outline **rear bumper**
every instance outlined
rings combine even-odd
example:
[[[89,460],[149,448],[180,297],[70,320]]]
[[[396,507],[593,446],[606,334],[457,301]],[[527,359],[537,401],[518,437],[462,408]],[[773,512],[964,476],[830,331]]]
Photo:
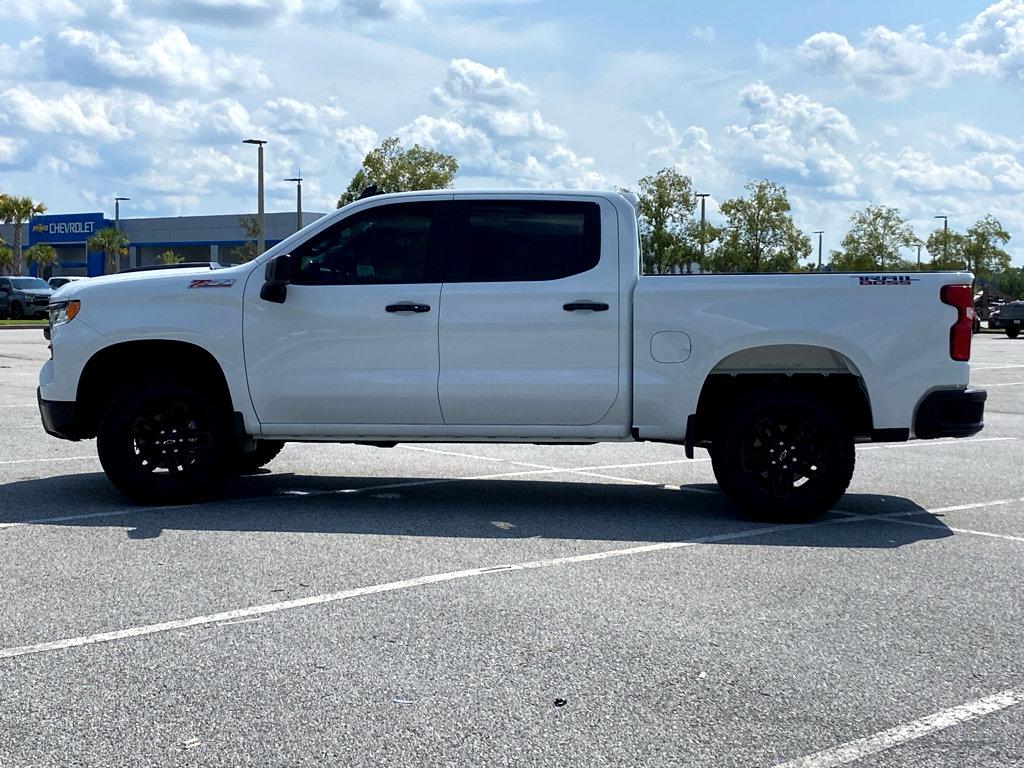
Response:
[[[922,439],[945,437],[967,437],[978,433],[983,427],[984,406],[987,395],[985,390],[978,388],[970,388],[963,390],[941,390],[930,393],[922,402],[918,408],[914,424],[915,437]]]
[[[69,440],[79,440],[81,436],[77,428],[75,402],[44,400],[41,395],[41,390],[37,389],[37,400],[44,430],[49,434],[56,437]]]

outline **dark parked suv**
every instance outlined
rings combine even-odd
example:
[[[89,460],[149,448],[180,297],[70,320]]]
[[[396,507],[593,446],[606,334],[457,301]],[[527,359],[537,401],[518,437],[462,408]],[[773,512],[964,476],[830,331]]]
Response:
[[[2,276],[0,280],[0,318],[5,317],[16,319],[39,317],[47,317],[49,299],[54,290],[41,278],[22,276]]]

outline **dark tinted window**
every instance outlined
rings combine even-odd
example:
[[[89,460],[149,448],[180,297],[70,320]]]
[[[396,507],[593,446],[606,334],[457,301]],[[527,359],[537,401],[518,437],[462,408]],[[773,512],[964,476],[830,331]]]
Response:
[[[584,272],[597,266],[600,255],[600,210],[598,204],[555,201],[468,201],[457,204],[455,217],[456,237],[446,276],[447,281],[478,282],[542,281],[559,279]]]
[[[436,203],[409,203],[379,206],[354,214],[315,236],[292,251],[296,267],[293,283],[311,285],[343,285],[421,283],[439,281],[439,276],[431,240],[431,233]]]

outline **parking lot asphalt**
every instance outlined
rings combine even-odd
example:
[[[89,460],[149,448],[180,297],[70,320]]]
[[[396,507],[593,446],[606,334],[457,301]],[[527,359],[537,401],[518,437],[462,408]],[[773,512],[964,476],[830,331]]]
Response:
[[[857,766],[1024,766],[1024,339],[976,336],[971,380],[989,389],[985,430],[973,439],[860,446],[854,483],[835,511],[809,525],[789,526],[744,520],[718,493],[706,454],[687,462],[679,447],[653,444],[549,447],[471,444],[398,445],[395,449],[291,443],[264,473],[227,482],[206,504],[159,508],[132,506],[107,483],[90,442],[68,443],[44,435],[35,404],[36,374],[48,352],[39,330],[0,330],[0,765],[774,765],[796,762]]]

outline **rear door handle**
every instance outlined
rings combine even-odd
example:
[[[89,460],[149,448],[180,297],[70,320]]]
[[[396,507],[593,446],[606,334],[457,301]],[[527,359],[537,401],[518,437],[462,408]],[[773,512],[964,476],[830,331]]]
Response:
[[[563,309],[570,312],[577,311],[588,310],[598,312],[608,311],[609,307],[608,303],[596,302],[577,302],[573,303],[567,303],[563,305]]]
[[[404,312],[419,313],[425,313],[430,311],[430,306],[425,304],[421,304],[406,302],[407,303],[402,303],[387,305],[385,309],[390,313],[400,313]]]

